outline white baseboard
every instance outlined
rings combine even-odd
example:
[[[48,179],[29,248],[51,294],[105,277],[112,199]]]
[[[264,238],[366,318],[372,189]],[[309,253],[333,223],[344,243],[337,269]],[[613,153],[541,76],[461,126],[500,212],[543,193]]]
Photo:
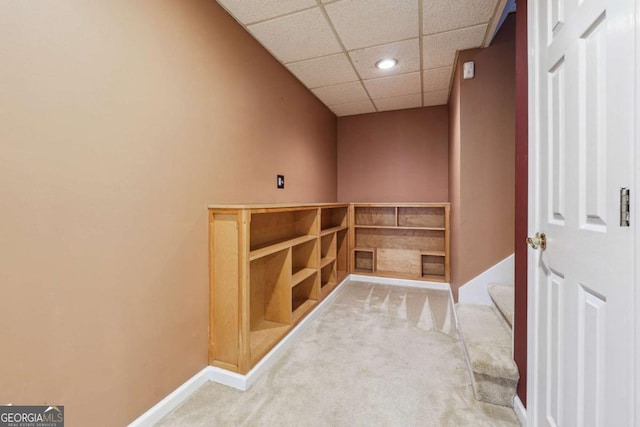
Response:
[[[527,422],[526,409],[523,404],[518,395],[517,394],[514,398],[514,410],[518,418],[521,425],[521,426],[525,427],[527,426]]]
[[[200,371],[159,402],[131,423],[130,422],[129,427],[141,427],[152,426],[177,407],[187,399],[203,385],[209,381],[209,367],[206,367]]]
[[[487,290],[487,285],[493,283],[509,284],[513,285],[514,281],[514,255],[512,254],[503,260],[488,269],[463,285],[458,290],[458,303],[470,304],[491,305],[492,302]]]
[[[261,375],[277,362],[282,355],[294,342],[311,323],[315,319],[323,312],[337,296],[345,284],[351,278],[347,276],[342,282],[274,347],[270,352],[266,354],[258,364],[245,375],[211,366],[207,366],[131,423],[128,427],[143,427],[152,426],[176,408],[186,400],[206,382],[211,381],[226,385],[244,391],[248,390],[258,379]]]
[[[362,275],[352,274],[346,278],[352,281],[364,282],[396,286],[402,286],[429,289],[450,290],[450,284],[446,283],[432,282],[415,280],[391,278],[376,276]]]

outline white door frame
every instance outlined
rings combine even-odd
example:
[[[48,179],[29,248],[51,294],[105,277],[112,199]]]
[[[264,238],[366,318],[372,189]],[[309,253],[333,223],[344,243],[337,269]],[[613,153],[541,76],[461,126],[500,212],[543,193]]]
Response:
[[[634,91],[635,103],[635,118],[634,136],[635,144],[632,148],[631,158],[634,162],[631,181],[635,187],[631,189],[631,220],[635,230],[634,251],[636,255],[634,263],[634,292],[629,297],[634,299],[635,313],[635,342],[630,344],[630,350],[634,352],[633,359],[640,362],[640,221],[640,150],[640,2],[636,0],[635,21],[636,28],[635,63],[635,87],[629,89]],[[530,23],[539,21],[533,18],[536,13],[535,1],[529,1],[527,13],[528,65],[528,109],[529,113],[528,144],[529,167],[528,174],[528,234],[533,236],[538,226],[536,203],[539,192],[537,179],[539,175],[540,159],[538,141],[539,118],[537,114],[539,102],[536,91],[538,84],[535,71],[539,57],[536,53],[537,28]],[[529,250],[527,257],[527,280],[528,284],[527,299],[528,309],[527,324],[527,423],[530,427],[538,425],[535,408],[538,404],[535,399],[538,394],[536,380],[538,362],[535,350],[538,346],[537,338],[538,334],[536,318],[538,306],[538,296],[535,292],[536,288],[540,251]],[[628,392],[636,394],[631,399],[636,402],[634,417],[636,423],[640,422],[640,367],[637,362],[634,366],[635,372],[630,373],[635,379],[634,388]]]
[[[635,151],[632,155],[635,160],[635,166],[632,170],[632,182],[635,188],[631,189],[632,204],[631,205],[631,216],[632,224],[636,224],[635,231],[635,241],[634,245],[635,261],[634,265],[635,273],[635,320],[635,353],[634,357],[635,377],[635,395],[633,401],[635,401],[635,419],[636,423],[640,422],[640,368],[637,363],[640,357],[640,260],[637,259],[640,257],[640,173],[638,170],[640,164],[640,66],[638,63],[640,60],[640,6],[636,0],[635,20],[636,26],[635,30],[636,37],[635,54],[636,74],[634,91],[635,95],[635,145],[631,148]]]
[[[527,27],[528,91],[528,203],[528,236],[532,235],[531,231],[536,229],[538,188],[537,178],[539,174],[539,145],[534,142],[538,140],[539,119],[536,113],[538,102],[536,88],[539,84],[536,80],[539,57],[535,53],[535,43],[538,38],[537,34],[538,30],[532,23],[539,20],[533,19],[538,10],[534,5],[535,0],[527,2]],[[527,425],[532,426],[538,425],[536,411],[532,409],[537,407],[537,367],[540,363],[537,359],[537,352],[533,350],[538,347],[537,317],[536,312],[538,308],[536,288],[540,251],[527,250],[527,303],[528,307],[527,316]]]

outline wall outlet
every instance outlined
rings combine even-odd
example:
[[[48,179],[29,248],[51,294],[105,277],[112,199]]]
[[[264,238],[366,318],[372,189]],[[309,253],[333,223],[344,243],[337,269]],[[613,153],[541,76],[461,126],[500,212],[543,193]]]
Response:
[[[284,189],[285,183],[284,179],[284,175],[277,175],[277,188],[280,189]]]

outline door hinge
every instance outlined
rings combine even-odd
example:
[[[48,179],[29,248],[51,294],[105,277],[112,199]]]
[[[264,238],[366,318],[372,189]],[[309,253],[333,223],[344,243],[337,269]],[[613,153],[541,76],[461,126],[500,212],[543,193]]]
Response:
[[[620,227],[630,227],[630,192],[629,188],[624,187],[620,189]]]

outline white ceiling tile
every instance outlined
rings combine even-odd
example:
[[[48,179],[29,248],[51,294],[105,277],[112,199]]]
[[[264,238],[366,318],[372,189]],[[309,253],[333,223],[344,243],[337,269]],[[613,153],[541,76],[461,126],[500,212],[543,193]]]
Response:
[[[456,51],[480,47],[499,0],[238,0],[216,0],[240,22],[246,25],[249,32],[323,102],[339,116],[444,104],[448,102],[450,82]],[[376,61],[388,57],[396,58],[400,62],[396,68],[385,71],[375,68]],[[425,35],[419,38],[420,27]]]
[[[360,76],[364,79],[370,79],[399,74],[403,74],[420,70],[420,53],[419,38],[382,45],[350,51],[349,54]],[[375,65],[376,62],[385,58],[394,58],[398,60],[398,64],[394,68],[387,70],[380,70]]]
[[[369,98],[360,81],[317,88],[311,91],[326,105],[331,105],[347,103],[364,100]]]
[[[292,62],[341,52],[342,49],[328,23],[319,8],[308,10],[252,25],[246,27],[254,36],[283,63]]]
[[[288,64],[286,65],[292,73],[306,86],[311,89],[323,86],[335,85],[336,84],[357,81],[358,77],[346,55],[341,53],[341,54],[332,55]]]
[[[371,113],[376,111],[376,110],[373,104],[370,100],[356,102],[336,105],[328,107],[338,116],[345,116],[359,114]]]
[[[451,66],[454,62],[456,51],[474,48],[481,46],[487,29],[487,25],[476,26],[448,32],[431,35],[423,37],[423,65],[424,69],[439,68],[437,67]]]
[[[423,71],[423,91],[428,92],[439,90],[448,89],[450,84],[453,67],[444,67]]]
[[[315,0],[217,0],[221,5],[240,22],[246,25],[252,23],[316,6],[317,4]]]
[[[327,4],[325,8],[346,49],[350,50],[417,37],[419,33],[419,27],[418,0],[344,0],[336,3]]]
[[[379,112],[380,111],[385,111],[421,107],[422,105],[422,93],[413,94],[395,97],[376,99],[373,100]]]
[[[488,23],[493,15],[498,0],[429,0],[423,2],[423,34],[427,35],[481,24]]]
[[[407,74],[387,77],[369,80],[364,80],[363,82],[372,98],[385,98],[418,93],[421,91],[420,84],[420,73],[417,72]]]
[[[448,89],[442,90],[430,92],[423,93],[423,101],[425,107],[429,106],[442,105],[447,104],[448,100],[449,91]]]

